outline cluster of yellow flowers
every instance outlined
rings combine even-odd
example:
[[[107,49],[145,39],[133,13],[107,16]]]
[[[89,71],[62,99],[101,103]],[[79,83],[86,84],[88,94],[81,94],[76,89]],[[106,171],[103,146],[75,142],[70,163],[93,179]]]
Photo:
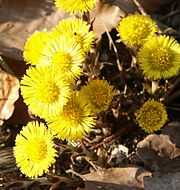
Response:
[[[169,78],[178,74],[180,67],[180,44],[173,38],[168,36],[162,35],[157,35],[158,27],[156,23],[148,16],[138,14],[134,14],[126,17],[120,22],[117,29],[122,40],[128,45],[132,47],[135,47],[140,49],[137,55],[137,59],[140,67],[143,71],[144,74],[152,80],[157,80],[162,78],[164,79]]]
[[[94,33],[90,31],[91,25],[82,19],[74,17],[61,20],[58,25],[50,30],[37,31],[28,38],[25,44],[24,51],[24,60],[31,66],[26,72],[21,81],[21,93],[27,106],[32,113],[39,117],[44,119],[45,123],[29,122],[16,137],[16,143],[14,149],[14,154],[16,162],[22,173],[29,177],[37,177],[43,175],[56,160],[55,157],[59,155],[54,147],[54,138],[58,138],[63,140],[74,141],[81,139],[92,130],[96,123],[96,118],[97,114],[108,109],[112,101],[114,94],[113,87],[105,80],[96,79],[88,81],[86,85],[82,86],[80,90],[74,90],[73,86],[75,85],[77,80],[83,75],[83,64],[86,62],[87,56],[94,44]],[[120,37],[126,45],[137,50],[137,55],[138,67],[143,70],[143,73],[152,80],[165,79],[177,75],[180,68],[180,46],[178,42],[171,37],[157,34],[159,29],[155,22],[148,16],[137,14],[127,16],[121,21],[117,29]],[[167,120],[167,113],[162,103],[151,99],[144,103],[136,115],[137,122],[142,129],[148,133],[161,129]],[[95,6],[97,0],[56,0],[55,3],[57,7],[70,13],[71,15],[76,13],[83,14],[87,12]]]
[[[156,23],[148,16],[138,14],[134,14],[126,17],[119,23],[118,29],[118,34],[124,43],[131,48],[133,48],[137,51],[137,58],[138,66],[142,69],[144,74],[152,81],[156,80],[165,79],[175,76],[179,73],[180,65],[180,44],[173,38],[168,36],[162,35],[158,35],[158,27]],[[167,114],[165,109],[162,103],[152,99],[144,103],[141,108],[137,111],[136,116],[137,121],[139,125],[145,132],[150,133],[157,130],[161,129],[167,120]]]
[[[35,177],[40,176],[45,172],[47,172],[50,165],[54,163],[57,153],[54,147],[53,138],[65,139],[71,141],[79,140],[84,136],[89,133],[96,123],[96,115],[100,112],[108,109],[114,95],[113,87],[109,85],[107,81],[98,79],[90,81],[79,91],[73,90],[73,86],[77,80],[83,73],[83,65],[86,60],[87,55],[94,43],[94,35],[90,28],[90,24],[80,18],[72,17],[63,20],[56,26],[49,31],[45,30],[41,31],[37,31],[28,38],[25,44],[24,51],[24,60],[31,65],[27,70],[20,83],[21,93],[27,106],[32,113],[42,118],[46,121],[46,125],[42,123],[30,122],[25,126],[16,138],[16,143],[14,149],[14,153],[17,165],[20,167],[21,172],[30,177]],[[82,13],[87,11],[95,5],[95,0],[74,0],[63,1],[57,0],[56,5],[60,8],[64,9],[71,13],[79,12]]]

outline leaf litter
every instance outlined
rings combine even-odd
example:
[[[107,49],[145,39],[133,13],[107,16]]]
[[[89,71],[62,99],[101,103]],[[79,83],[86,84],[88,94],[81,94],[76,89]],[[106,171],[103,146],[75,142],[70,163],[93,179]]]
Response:
[[[6,14],[1,21],[0,32],[2,37],[0,43],[0,51],[5,57],[10,68],[14,68],[13,70],[18,77],[15,79],[3,71],[2,78],[6,75],[6,81],[5,91],[12,88],[16,88],[11,100],[8,100],[9,108],[5,108],[7,115],[2,117],[7,120],[0,131],[1,141],[0,176],[0,180],[3,184],[3,189],[89,189],[121,189],[125,190],[142,189],[152,190],[161,189],[179,189],[180,154],[179,129],[180,125],[178,121],[180,108],[178,101],[179,79],[170,79],[166,85],[167,90],[164,95],[164,101],[167,107],[169,119],[173,122],[168,123],[159,135],[159,133],[148,135],[138,128],[134,123],[134,113],[141,103],[144,96],[138,93],[141,88],[144,94],[148,93],[148,82],[144,88],[141,84],[144,80],[139,77],[136,68],[129,69],[130,65],[134,64],[133,53],[126,48],[122,43],[116,43],[116,32],[113,28],[117,26],[119,20],[129,13],[137,11],[137,7],[133,1],[102,1],[91,14],[91,18],[96,36],[101,43],[98,56],[96,68],[93,68],[94,76],[102,76],[113,84],[117,90],[110,109],[105,114],[99,115],[97,126],[91,133],[89,138],[84,138],[83,141],[75,146],[64,141],[56,140],[56,147],[61,153],[56,162],[50,170],[46,177],[30,180],[24,177],[18,170],[14,163],[12,148],[15,135],[19,132],[21,125],[27,122],[30,118],[28,114],[27,108],[20,110],[18,119],[12,120],[8,123],[7,119],[11,116],[14,109],[14,103],[18,97],[18,93],[19,85],[18,81],[22,76],[21,70],[18,61],[10,61],[9,57],[16,60],[22,60],[22,52],[25,40],[36,29],[40,30],[46,26],[50,28],[58,21],[63,18],[69,16],[64,13],[55,11],[50,1],[42,1],[39,12],[35,9],[40,6],[37,2],[33,3],[26,1],[23,5],[24,11],[19,11],[22,7],[15,2],[6,1],[3,7]],[[151,12],[153,17],[157,19],[165,32],[174,36],[180,40],[179,30],[179,26],[176,21],[179,15],[178,10],[179,3],[176,1],[167,5],[162,5],[172,1],[162,1],[153,1],[149,4],[144,1],[139,1],[142,6],[147,13]],[[8,77],[15,81],[13,85],[7,84]],[[123,68],[123,72],[117,64],[118,59]],[[21,119],[25,111],[27,116],[25,120]],[[18,108],[22,102],[22,98],[15,107]],[[33,12],[26,4],[34,8]],[[87,72],[87,76],[92,74],[92,72]],[[163,89],[164,84],[159,86]],[[10,7],[12,11],[8,13]],[[25,68],[25,63],[21,63]],[[9,17],[9,21],[5,20]]]

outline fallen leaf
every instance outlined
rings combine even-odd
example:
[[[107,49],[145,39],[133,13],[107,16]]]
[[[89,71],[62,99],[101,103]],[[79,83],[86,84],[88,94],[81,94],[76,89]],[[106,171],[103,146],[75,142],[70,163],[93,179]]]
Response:
[[[140,12],[137,6],[134,2],[133,0],[103,0],[99,2],[98,2],[96,7],[90,12],[90,21],[93,22],[93,30],[96,34],[96,38],[100,38],[100,37],[104,32],[108,31],[108,32],[117,27],[121,19],[128,14],[136,12]],[[146,12],[150,14],[151,13],[161,6],[166,4],[169,3],[173,2],[173,0],[138,0],[138,1],[142,6]]]
[[[147,13],[151,13],[160,7],[160,6],[173,2],[173,0],[138,0],[139,3]],[[132,13],[138,10],[136,4],[135,5],[134,0],[105,0],[105,2],[111,2],[111,3],[116,5],[120,7],[120,8],[126,12],[131,13]]]
[[[162,132],[162,134],[167,135],[168,135],[172,143],[173,143],[177,146],[176,147],[180,148],[180,137],[179,139],[180,135],[180,122],[173,122],[175,121],[171,122],[167,125],[165,127]]]
[[[140,141],[137,145],[137,153],[140,158],[144,163],[146,167],[152,171],[159,171],[165,173],[176,171],[180,171],[180,161],[179,163],[180,157],[180,151],[179,144],[177,147],[176,142],[176,141],[171,139],[177,139],[179,143],[179,138],[178,138],[180,134],[175,127],[173,129],[172,125],[167,125],[164,130],[163,134],[158,135],[154,134],[148,135],[144,140]],[[172,136],[175,135],[175,137]]]
[[[144,182],[145,190],[179,190],[180,188],[180,172],[176,173],[173,173],[175,174],[171,173],[167,174],[156,175],[152,177],[147,177],[149,176],[144,177]]]
[[[119,22],[120,22],[121,18],[125,16],[126,14],[124,11],[117,6],[116,5],[108,4],[100,2],[99,2],[95,8],[90,12],[90,22],[92,22],[92,28],[95,33],[96,37],[96,38],[100,38],[103,33],[107,31],[111,31],[112,29],[117,27]]]
[[[5,71],[0,70],[0,124],[1,126],[4,122],[4,120],[6,120],[10,118],[13,113],[14,109],[14,105],[15,101],[19,98],[19,80],[15,77],[4,72]]]
[[[12,178],[12,181],[6,182],[2,184],[3,188],[3,190],[35,190],[46,189],[50,189],[51,187],[51,183],[47,181],[45,177],[43,178],[38,178],[33,180],[23,179],[25,180],[20,179],[18,180],[17,178],[15,179]]]
[[[128,166],[130,167],[118,168],[113,168],[105,169],[99,172],[94,172],[87,174],[83,175],[82,178],[84,179],[85,183],[85,189],[88,190],[111,190],[109,189],[118,190],[138,190],[143,189],[143,177],[146,176],[150,176],[151,174],[152,173],[148,171],[143,168],[135,166]]]
[[[28,108],[24,102],[23,103],[23,99],[21,95],[21,91],[20,91],[18,100],[15,103],[15,107],[14,111],[12,115],[9,119],[5,121],[5,124],[11,125],[20,124],[28,124],[26,123],[32,120],[29,113]],[[4,61],[9,65],[10,65],[11,69],[15,74],[15,75],[20,81],[25,72],[28,67],[26,63],[22,61],[16,61],[12,59],[7,58],[3,57]]]
[[[23,103],[23,99],[20,93],[19,98],[15,103],[15,107],[14,111],[12,115],[9,119],[4,122],[7,125],[26,125],[28,122],[33,120],[30,116],[31,114],[28,109],[28,108],[24,102]]]
[[[7,147],[9,148],[0,149],[0,178],[2,174],[14,172],[18,169],[17,168],[15,164],[15,159],[13,155],[13,148],[11,147]]]
[[[61,19],[66,18],[70,15],[63,11],[57,9],[54,4],[54,1],[50,0],[41,0],[37,1],[27,0],[4,0],[0,2],[1,3],[0,10],[0,37],[0,53],[7,57],[17,60],[23,60],[22,56],[24,44],[27,38],[33,33],[37,30],[42,31],[45,27],[48,31],[57,24]],[[127,14],[138,10],[136,5],[134,4],[133,0],[101,0],[94,9],[90,12],[90,19],[93,25],[93,29],[95,33],[98,39],[105,31],[110,31],[114,28],[116,28],[121,18]],[[150,12],[161,5],[171,2],[173,0],[141,0],[140,3]]]
[[[58,10],[54,5],[54,1],[50,0],[40,0],[36,1],[28,0],[2,0],[0,8],[0,24],[1,22],[0,31],[0,51],[4,56],[18,60],[23,60],[22,55],[24,44],[26,40],[34,31],[38,30],[42,31],[45,27],[48,31],[53,27],[62,19],[68,17],[68,14],[66,12]]]

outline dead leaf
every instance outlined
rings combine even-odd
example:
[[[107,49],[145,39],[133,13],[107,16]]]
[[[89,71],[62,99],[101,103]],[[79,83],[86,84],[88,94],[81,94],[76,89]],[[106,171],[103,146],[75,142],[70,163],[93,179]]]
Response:
[[[172,143],[171,138],[169,134],[159,134],[161,135],[152,134],[147,136],[144,140],[140,141],[137,145],[137,153],[140,158],[144,163],[146,167],[152,171],[158,171],[166,173],[172,171],[180,171],[180,161],[179,163],[180,150],[173,141]]]
[[[22,97],[20,93],[19,98],[15,103],[15,107],[14,111],[12,115],[9,119],[4,122],[5,124],[10,125],[24,125],[28,123],[28,122],[34,120],[29,116],[31,115],[28,109],[28,108],[24,102]]]
[[[1,5],[0,6],[0,37],[0,53],[7,57],[17,60],[23,60],[22,54],[25,41],[34,31],[38,30],[42,31],[45,27],[48,31],[57,24],[61,19],[69,17],[69,16],[66,12],[58,10],[54,5],[54,1],[50,0],[40,0],[36,1],[28,0],[4,0],[0,1]],[[98,38],[106,31],[110,31],[114,28],[116,28],[120,20],[125,14],[134,12],[138,10],[133,1],[134,0],[101,0],[97,5],[97,7],[90,12],[90,20],[93,21],[93,29],[95,33]],[[161,5],[167,3],[171,2],[171,0],[141,0],[140,3],[150,12]]]
[[[17,169],[16,165],[15,164],[15,159],[13,155],[13,148],[11,147],[7,147],[9,148],[0,149],[0,174],[15,172]],[[1,174],[0,176],[1,178]]]
[[[19,176],[19,171],[17,165],[16,167],[15,159],[13,153],[13,147],[8,147],[6,148],[0,149],[0,189],[7,190],[20,190],[31,189],[35,190],[44,189],[49,189],[50,187],[53,184],[49,181],[48,181],[46,177],[40,177],[36,179],[29,179],[23,178]],[[48,186],[49,188],[45,188]]]
[[[145,176],[149,176],[152,174],[151,173],[143,168],[135,166],[128,166],[130,167],[118,168],[114,168],[104,169],[103,171],[97,172],[93,172],[82,176],[85,182],[85,189],[88,190],[101,190],[99,189],[106,190],[111,190],[109,189],[118,190],[138,190],[143,189],[143,177]]]
[[[15,107],[14,111],[12,115],[9,119],[5,121],[5,124],[11,125],[20,124],[25,124],[33,119],[31,117],[30,119],[28,108],[24,102],[20,92],[18,100],[15,103]],[[14,72],[16,77],[20,80],[21,80],[21,78],[25,73],[25,72],[28,67],[26,63],[22,61],[21,62],[17,61],[7,58],[3,57],[4,61],[9,65],[10,65],[11,70]]]
[[[162,134],[168,135],[172,143],[173,143],[177,146],[176,147],[180,148],[180,122],[173,122],[175,121],[171,122],[167,125],[165,127],[162,132]]]
[[[164,175],[165,174],[157,175],[156,175],[152,177],[144,177],[144,182],[145,190],[179,190],[180,188],[180,172],[176,173],[173,174],[171,173]]]
[[[151,13],[160,7],[160,6],[173,2],[173,0],[138,0],[138,1],[143,8],[147,13]],[[135,5],[134,0],[105,0],[105,2],[111,2],[111,3],[116,5],[120,7],[123,10],[128,13],[132,13],[138,10],[136,4]]]
[[[111,31],[114,27],[115,29],[123,16],[124,17],[126,14],[124,11],[117,6],[109,4],[104,4],[106,3],[99,2],[95,8],[90,12],[90,21],[93,23],[92,28],[96,35],[96,38],[100,38],[103,33],[107,31]]]
[[[48,31],[53,27],[62,19],[68,17],[68,14],[63,11],[58,10],[54,5],[54,1],[50,0],[40,0],[36,1],[28,0],[2,0],[0,8],[0,24],[1,22],[0,31],[0,51],[4,56],[18,60],[23,60],[22,55],[24,44],[26,40],[34,31],[38,30],[42,31],[45,27]]]
[[[103,0],[99,2],[98,2],[96,7],[90,12],[90,21],[93,22],[93,30],[95,33],[97,38],[101,38],[100,37],[104,32],[108,31],[108,32],[117,27],[121,19],[125,16],[130,13],[139,12],[139,10],[133,0]],[[161,6],[162,5],[173,2],[173,0],[138,0],[139,4],[140,3],[147,13],[151,13]]]
[[[6,73],[1,70],[0,71],[0,125],[2,125],[4,121],[5,120],[9,119],[13,113],[14,109],[14,103],[19,97],[19,80],[15,77]]]

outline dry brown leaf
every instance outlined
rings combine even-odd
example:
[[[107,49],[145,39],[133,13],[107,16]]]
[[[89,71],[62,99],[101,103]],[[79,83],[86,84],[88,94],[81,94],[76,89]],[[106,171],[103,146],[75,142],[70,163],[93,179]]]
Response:
[[[26,40],[34,31],[38,30],[42,30],[45,28],[49,30],[58,23],[61,19],[65,18],[69,15],[62,11],[58,11],[54,5],[54,1],[50,0],[40,0],[36,1],[28,0],[2,0],[0,8],[0,37],[1,35],[0,42],[0,52],[7,57],[9,57],[18,60],[22,60],[22,51]]]
[[[145,190],[179,190],[180,188],[180,172],[178,173],[173,173],[175,174],[170,173],[165,175],[161,174],[162,175],[156,175],[152,177],[145,177],[144,180]]]
[[[93,23],[92,28],[96,35],[96,38],[100,38],[102,34],[106,31],[110,31],[114,28],[116,28],[122,17],[123,17],[127,14],[124,11],[117,6],[109,4],[105,4],[101,2],[99,2],[95,8],[90,12],[90,21]]]
[[[137,151],[138,155],[143,162],[145,163],[146,167],[152,171],[158,171],[166,173],[171,172],[180,171],[180,150],[176,144],[176,142],[179,142],[180,130],[177,130],[177,127],[172,127],[172,123],[170,126],[170,124],[165,127],[164,134],[157,135],[155,134],[148,135],[144,140],[140,141],[137,145]]]
[[[22,53],[25,41],[35,30],[43,30],[45,27],[48,30],[55,26],[61,19],[69,17],[69,15],[63,11],[58,10],[54,5],[54,1],[50,0],[40,0],[36,1],[28,0],[2,0],[0,8],[0,37],[0,53],[7,57],[17,60],[23,60]],[[97,7],[90,12],[90,20],[93,21],[93,29],[98,39],[106,30],[111,32],[112,28],[116,28],[118,23],[125,13],[130,13],[138,10],[137,8],[132,0],[102,0],[97,5]],[[161,5],[167,3],[171,2],[171,0],[139,0],[144,6],[145,10],[146,9],[150,12]]]
[[[21,95],[19,95],[19,99],[14,103],[15,107],[14,111],[12,115],[9,119],[4,122],[5,124],[12,125],[24,125],[28,123],[28,122],[33,120],[34,119],[30,117],[31,113],[28,111],[28,107],[26,105],[23,101],[23,99]]]
[[[19,97],[19,80],[15,77],[4,72],[0,70],[0,125],[2,125],[4,121],[5,120],[9,119],[13,113],[14,109],[14,103]]]
[[[168,135],[170,138],[171,142],[175,144],[176,146],[176,147],[180,148],[180,122],[171,122],[167,125],[166,125],[162,132],[162,134]]]
[[[103,33],[107,31],[111,31],[112,29],[117,27],[119,22],[121,18],[130,13],[139,12],[139,10],[137,6],[134,2],[134,0],[101,0],[97,5],[90,13],[90,17],[91,23],[93,20],[93,30],[95,33],[97,38],[101,38],[100,37]],[[170,3],[174,0],[138,0],[139,4],[140,3],[147,13],[151,13],[162,5],[169,3]]]
[[[113,168],[105,169],[102,171],[98,172],[94,172],[87,174],[83,175],[83,178],[85,182],[85,189],[88,190],[111,190],[109,189],[118,190],[138,190],[143,189],[143,177],[145,176],[149,176],[152,174],[151,173],[143,168],[135,166],[128,166],[130,167],[118,168]]]
[[[0,177],[2,177],[1,174],[14,172],[15,170],[16,172],[17,168],[15,164],[15,159],[13,155],[13,148],[11,147],[6,148],[0,149]]]
[[[169,3],[173,2],[173,0],[137,0],[137,3],[138,1],[140,5],[144,8],[147,13],[151,13],[157,9],[161,6],[166,4]],[[106,2],[111,2],[111,3],[116,5],[120,7],[123,10],[128,13],[132,13],[138,10],[136,4],[135,5],[134,0],[103,0]]]
[[[28,108],[24,102],[22,97],[20,93],[18,99],[15,103],[15,107],[14,111],[12,115],[9,119],[5,121],[5,124],[11,125],[18,124],[25,124],[33,119],[29,116]],[[10,65],[12,71],[14,72],[16,77],[20,80],[23,75],[28,67],[25,62],[21,61],[22,62],[11,60],[13,59],[4,58],[4,61],[9,65]]]

